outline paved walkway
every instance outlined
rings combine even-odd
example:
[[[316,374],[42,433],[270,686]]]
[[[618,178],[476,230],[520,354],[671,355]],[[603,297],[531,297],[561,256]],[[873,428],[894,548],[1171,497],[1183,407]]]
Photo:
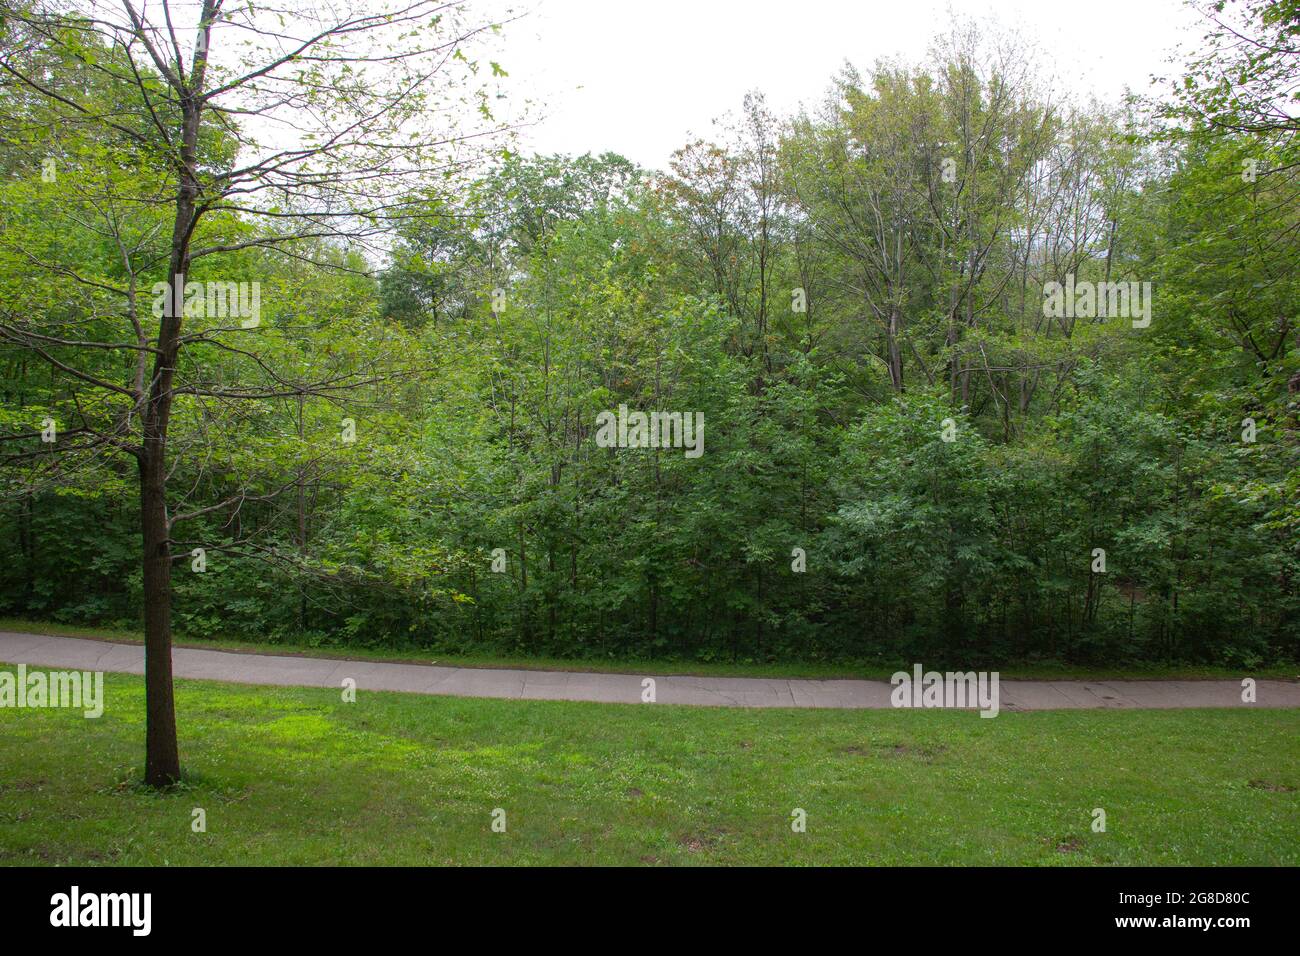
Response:
[[[176,677],[256,684],[339,688],[347,677],[355,680],[358,691],[379,690],[473,697],[641,703],[644,677],[655,678],[656,703],[746,707],[889,708],[892,687],[887,681],[742,678],[616,674],[452,667],[268,655],[175,647],[172,655]],[[1300,707],[1300,681],[1258,680],[1256,704],[1242,703],[1240,680],[1169,681],[1153,680],[1084,681],[1033,681],[1000,681],[1000,708],[1005,711],[1096,708]],[[0,632],[0,662],[54,668],[143,674],[143,646],[57,636]]]

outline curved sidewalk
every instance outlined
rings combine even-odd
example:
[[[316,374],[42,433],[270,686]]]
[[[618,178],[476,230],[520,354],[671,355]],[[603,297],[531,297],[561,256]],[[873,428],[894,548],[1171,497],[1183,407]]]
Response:
[[[741,707],[890,708],[891,685],[886,681],[741,678],[592,673],[455,667],[268,655],[177,647],[172,654],[176,677],[254,684],[339,688],[345,678],[353,678],[359,691],[377,690],[471,697],[641,703],[643,679],[654,677],[657,703]],[[1240,707],[1300,708],[1300,681],[1257,680],[1257,703],[1242,703],[1240,680],[1161,681],[1157,680],[1067,681],[1000,681],[1000,710],[1011,711],[1098,708],[1148,709]],[[0,632],[0,664],[143,674],[144,646],[57,636]]]

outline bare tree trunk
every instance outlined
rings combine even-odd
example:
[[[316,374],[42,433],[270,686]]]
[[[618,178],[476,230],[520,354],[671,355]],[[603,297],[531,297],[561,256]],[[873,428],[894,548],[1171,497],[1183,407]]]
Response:
[[[178,782],[180,775],[172,675],[171,592],[170,588],[171,560],[164,480],[163,443],[158,442],[146,448],[139,460],[143,549],[143,588],[145,631],[146,745],[145,783],[154,787],[165,787]]]
[[[307,542],[307,518],[305,500],[305,484],[306,468],[300,464],[297,469],[296,494],[297,538],[300,560],[306,560]],[[299,601],[298,628],[300,635],[307,631],[308,603],[306,587],[305,583],[299,582]],[[300,444],[304,439],[304,395],[300,391],[297,396],[297,408],[296,431]]]
[[[198,186],[196,175],[199,106],[188,96],[181,104],[183,121],[179,160],[179,179],[168,274],[171,291],[160,322],[155,365],[143,416],[143,442],[139,453],[146,657],[146,785],[167,787],[180,779],[172,671],[170,522],[166,494],[166,449],[183,313],[185,277],[188,271],[192,231],[195,223]]]
[[[893,305],[890,310],[887,328],[887,359],[891,383],[896,391],[900,392],[904,390],[901,346],[899,342],[900,326],[900,310],[897,305]]]

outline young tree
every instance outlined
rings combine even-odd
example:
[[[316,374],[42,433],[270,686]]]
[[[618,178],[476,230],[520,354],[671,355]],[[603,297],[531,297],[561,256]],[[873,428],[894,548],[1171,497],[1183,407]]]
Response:
[[[433,177],[449,177],[474,157],[469,147],[499,128],[467,47],[494,24],[468,22],[460,4],[413,0],[355,5],[338,2],[295,3],[285,10],[264,10],[251,2],[100,0],[59,4],[1,0],[0,71],[13,91],[6,111],[10,140],[34,143],[27,131],[37,118],[65,148],[85,208],[122,262],[115,281],[102,283],[58,261],[48,267],[94,296],[94,316],[50,302],[41,311],[5,312],[2,336],[95,398],[82,403],[75,447],[122,451],[137,462],[146,638],[146,783],[164,787],[180,778],[171,670],[171,570],[174,523],[228,505],[219,501],[180,515],[170,511],[168,482],[175,464],[169,433],[177,397],[230,404],[303,395],[331,399],[375,381],[374,368],[345,366],[301,378],[272,366],[256,321],[215,321],[199,307],[204,295],[191,281],[193,269],[225,280],[254,249],[309,258],[325,244],[363,251],[416,209],[406,197],[425,194]],[[138,302],[151,279],[160,279],[161,314],[154,327]],[[435,126],[458,112],[482,116],[474,129]],[[239,361],[214,371],[212,356],[222,353]],[[126,163],[132,169],[127,184],[107,166]],[[70,68],[59,75],[47,69],[52,62]]]

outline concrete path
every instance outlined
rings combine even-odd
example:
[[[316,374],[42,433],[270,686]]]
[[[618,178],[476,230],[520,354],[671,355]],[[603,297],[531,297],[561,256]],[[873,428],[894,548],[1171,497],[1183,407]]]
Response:
[[[454,667],[281,656],[183,648],[173,651],[174,676],[251,684],[341,688],[343,679],[354,678],[358,691],[379,690],[473,697],[641,703],[644,678],[654,677],[657,703],[742,707],[890,708],[891,685],[886,681],[741,678],[615,674]],[[1000,708],[1005,711],[1099,708],[1127,708],[1300,707],[1300,681],[1257,680],[1257,703],[1243,704],[1240,680],[1171,681],[1149,680],[1085,681],[1006,681],[1000,681]],[[52,668],[143,674],[143,646],[66,637],[0,632],[0,662]]]

